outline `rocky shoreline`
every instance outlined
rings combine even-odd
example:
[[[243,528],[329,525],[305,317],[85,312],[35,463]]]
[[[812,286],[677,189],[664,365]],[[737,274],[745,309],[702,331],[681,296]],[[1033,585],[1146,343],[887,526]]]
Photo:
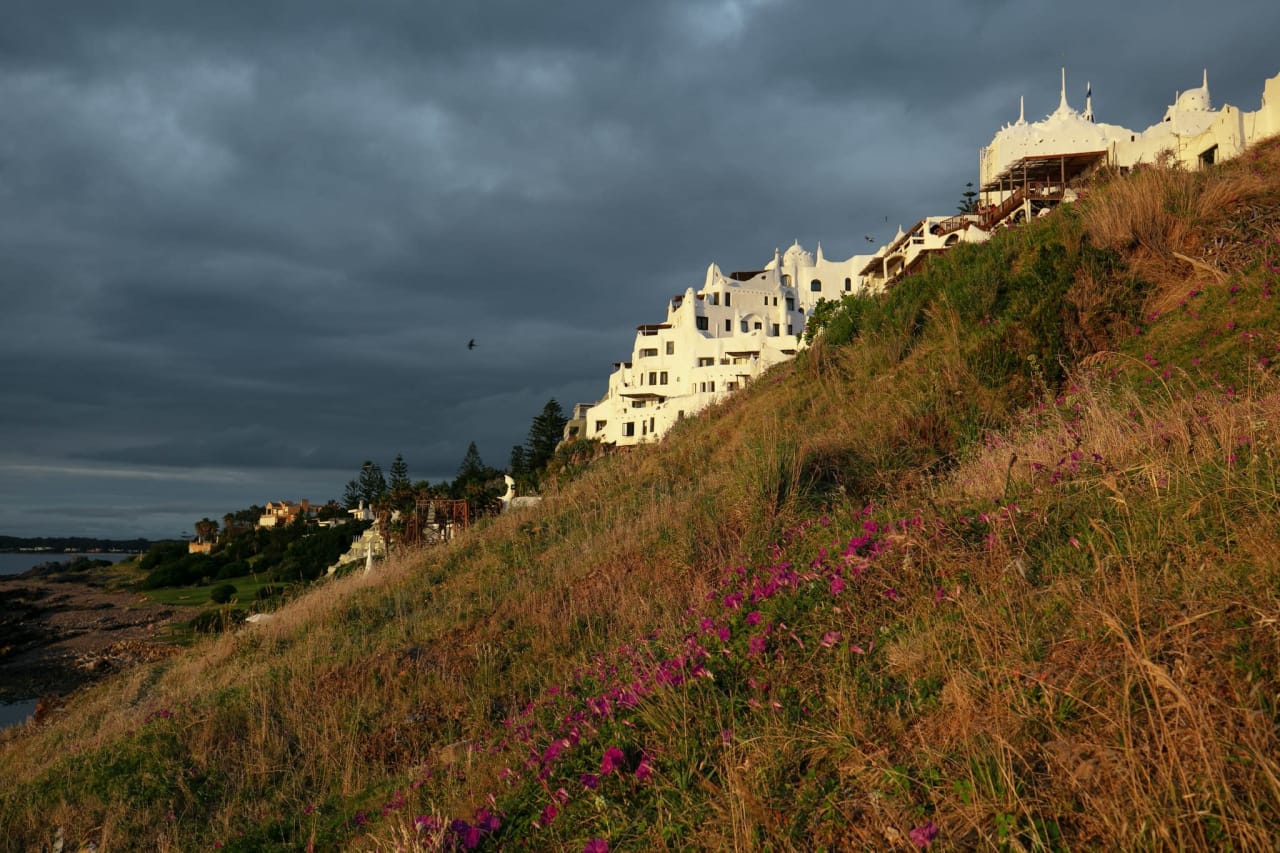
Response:
[[[96,572],[59,566],[35,568],[23,574],[0,578],[0,702],[62,696],[106,674],[137,663],[169,656],[177,649],[163,640],[168,625],[193,618],[195,609],[158,605],[134,592],[108,588]]]

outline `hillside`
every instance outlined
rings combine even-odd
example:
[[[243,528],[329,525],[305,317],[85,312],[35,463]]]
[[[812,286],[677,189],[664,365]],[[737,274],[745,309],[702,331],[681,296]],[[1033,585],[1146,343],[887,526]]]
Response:
[[[5,734],[0,745],[0,843],[8,850],[92,841],[101,849],[919,849],[1271,849],[1280,832],[1280,744],[1276,735],[1280,609],[1280,389],[1273,362],[1280,357],[1280,147],[1273,143],[1201,174],[1149,169],[1096,186],[1088,199],[978,246],[960,246],[880,298],[849,298],[821,315],[826,328],[810,350],[656,444],[600,458],[530,511],[489,521],[448,547],[400,556],[374,573],[330,582],[260,623],[78,693],[45,723]]]

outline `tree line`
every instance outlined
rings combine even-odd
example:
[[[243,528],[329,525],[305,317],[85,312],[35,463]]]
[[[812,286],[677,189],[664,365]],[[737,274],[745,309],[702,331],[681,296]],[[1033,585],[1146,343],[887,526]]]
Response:
[[[369,507],[410,510],[418,499],[444,498],[469,501],[474,513],[484,512],[506,489],[503,470],[487,465],[482,458],[476,444],[473,440],[468,446],[453,480],[433,483],[423,480],[411,482],[407,463],[401,454],[397,454],[387,473],[374,461],[365,459],[358,474],[345,485],[342,503],[349,510],[362,504]],[[518,491],[524,494],[537,491],[544,481],[562,438],[567,419],[559,403],[553,398],[546,403],[541,412],[532,419],[526,441],[512,447],[507,470],[516,482]]]

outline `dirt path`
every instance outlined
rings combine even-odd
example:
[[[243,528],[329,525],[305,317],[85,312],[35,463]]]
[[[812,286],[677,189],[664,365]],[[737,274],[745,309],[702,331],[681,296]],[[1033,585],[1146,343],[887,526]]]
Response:
[[[102,675],[138,662],[168,656],[176,649],[160,640],[170,623],[191,619],[197,610],[154,604],[137,593],[108,589],[95,582],[91,572],[60,572],[0,578],[0,702],[55,694],[60,696]]]

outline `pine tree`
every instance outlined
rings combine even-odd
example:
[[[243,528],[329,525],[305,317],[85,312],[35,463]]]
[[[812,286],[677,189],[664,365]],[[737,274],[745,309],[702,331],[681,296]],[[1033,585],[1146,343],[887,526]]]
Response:
[[[962,200],[957,209],[961,213],[976,213],[978,209],[977,192],[973,190],[973,182],[966,182],[966,191],[962,193]]]
[[[343,498],[343,504],[346,509],[355,509],[359,504],[361,499],[359,482],[355,479],[351,479],[346,485]]]
[[[390,468],[390,477],[388,485],[393,495],[406,493],[412,489],[407,464],[404,460],[402,454],[397,454]]]
[[[367,460],[363,463],[360,474],[358,486],[359,492],[359,498],[369,505],[387,495],[387,484],[380,468],[376,463]]]
[[[563,438],[563,432],[567,419],[555,398],[548,401],[541,413],[533,419],[526,444],[525,462],[527,470],[532,473],[540,472],[551,459],[557,446]]]
[[[511,476],[518,480],[524,476],[528,470],[527,454],[525,448],[521,445],[516,445],[512,447],[509,465]]]
[[[473,440],[469,445],[458,470],[456,480],[463,481],[473,480],[483,476],[486,468],[478,452],[476,444]]]

